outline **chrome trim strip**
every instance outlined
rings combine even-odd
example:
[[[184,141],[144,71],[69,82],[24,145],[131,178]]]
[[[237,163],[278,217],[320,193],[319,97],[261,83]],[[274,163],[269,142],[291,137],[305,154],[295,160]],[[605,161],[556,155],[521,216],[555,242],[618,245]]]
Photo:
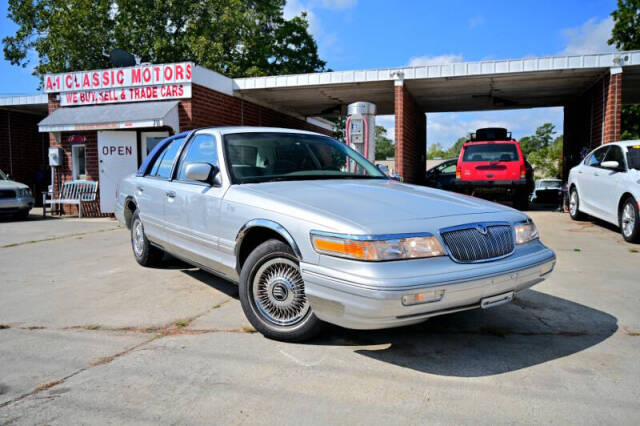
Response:
[[[346,239],[356,241],[373,241],[392,240],[396,240],[420,237],[433,237],[434,235],[428,232],[416,233],[387,234],[369,235],[343,234],[315,230],[310,231],[311,236],[320,236]]]
[[[514,225],[505,221],[494,221],[492,222],[476,222],[443,228],[439,229],[438,233],[441,244],[445,251],[452,261],[462,264],[471,264],[491,262],[509,257],[515,252],[516,245]],[[442,234],[447,232],[471,229],[475,229],[479,225],[486,227],[495,226],[510,226],[512,229],[513,247],[514,247],[512,251],[506,254],[496,257],[484,259],[465,261],[457,259],[452,253]],[[464,250],[466,251],[466,249],[463,245]]]
[[[257,227],[261,227],[270,229],[281,235],[289,244],[300,261],[303,261],[300,249],[291,235],[283,226],[276,222],[266,219],[252,219],[244,224],[240,229],[235,240],[235,249],[234,251],[236,259],[236,264],[239,257],[240,249],[242,241],[250,229]]]

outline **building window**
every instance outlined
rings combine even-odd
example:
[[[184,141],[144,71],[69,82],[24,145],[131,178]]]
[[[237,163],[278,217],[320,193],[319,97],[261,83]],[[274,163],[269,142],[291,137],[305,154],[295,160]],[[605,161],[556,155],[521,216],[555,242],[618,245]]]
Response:
[[[84,144],[78,145],[72,145],[72,172],[73,180],[86,179],[86,152]]]

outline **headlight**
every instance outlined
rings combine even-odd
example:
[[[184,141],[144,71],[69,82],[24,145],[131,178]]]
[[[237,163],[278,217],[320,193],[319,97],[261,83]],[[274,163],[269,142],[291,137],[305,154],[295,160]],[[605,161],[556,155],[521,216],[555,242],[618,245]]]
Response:
[[[29,197],[31,196],[31,192],[30,189],[26,188],[19,188],[17,192],[18,197]]]
[[[528,221],[517,224],[514,226],[516,239],[516,244],[522,244],[539,238],[538,231],[533,221],[530,218]]]
[[[312,245],[317,252],[328,255],[370,261],[379,261],[423,258],[441,256],[445,254],[438,240],[432,234],[412,234],[357,236],[340,234],[334,234],[312,231],[311,236]]]

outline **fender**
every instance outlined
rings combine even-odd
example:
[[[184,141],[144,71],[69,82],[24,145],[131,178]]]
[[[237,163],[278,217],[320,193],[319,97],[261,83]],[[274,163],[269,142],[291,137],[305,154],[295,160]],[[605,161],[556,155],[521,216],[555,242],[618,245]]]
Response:
[[[239,257],[241,244],[248,231],[256,227],[267,228],[274,231],[283,237],[292,248],[299,260],[302,260],[302,256],[298,246],[291,235],[283,226],[276,222],[266,219],[252,219],[244,224],[239,231],[236,237],[235,244],[235,253],[236,261]]]

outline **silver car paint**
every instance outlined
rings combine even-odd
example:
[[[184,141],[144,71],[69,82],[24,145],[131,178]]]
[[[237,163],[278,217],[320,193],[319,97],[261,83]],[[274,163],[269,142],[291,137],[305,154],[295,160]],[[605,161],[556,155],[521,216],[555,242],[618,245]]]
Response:
[[[0,199],[0,214],[4,209],[12,211],[17,210],[30,210],[33,206],[35,201],[32,195],[27,196],[18,196],[11,198]],[[0,180],[0,189],[4,189],[17,191],[19,189],[30,189],[27,185],[11,180]]]
[[[520,290],[543,280],[540,264],[550,271],[555,263],[555,254],[538,240],[519,246],[514,254],[503,260],[479,264],[459,264],[446,257],[385,262],[363,262],[317,254],[311,245],[310,232],[314,230],[360,235],[429,232],[437,236],[440,228],[482,221],[506,221],[514,224],[526,220],[527,216],[519,211],[480,199],[429,188],[405,184],[391,180],[313,180],[231,185],[221,144],[224,133],[276,131],[295,133],[310,133],[285,129],[231,127],[199,130],[216,136],[220,162],[219,185],[210,186],[199,183],[172,182],[146,177],[129,176],[122,181],[118,190],[116,216],[123,222],[125,201],[128,197],[138,203],[148,239],[171,253],[233,281],[238,282],[236,249],[245,229],[252,224],[267,224],[294,240],[299,252],[301,269],[312,308],[321,319],[351,328],[381,328],[421,321],[431,313],[459,307],[468,300],[478,301],[496,290]],[[444,286],[449,292],[442,302],[405,307],[400,304],[401,291]],[[146,187],[160,185],[163,208],[162,218],[151,226],[146,223],[154,214],[144,214],[145,205],[159,208],[157,201],[149,202]],[[401,318],[417,312],[423,316]],[[453,297],[465,293],[465,297]],[[174,197],[166,196],[173,191]]]

